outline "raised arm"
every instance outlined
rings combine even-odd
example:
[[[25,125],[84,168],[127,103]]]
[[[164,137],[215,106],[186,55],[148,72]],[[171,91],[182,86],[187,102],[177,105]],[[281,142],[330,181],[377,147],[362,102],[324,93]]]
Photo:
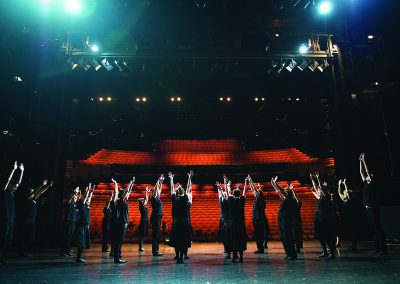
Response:
[[[221,184],[217,181],[216,180],[216,184],[215,184],[217,188],[218,192],[218,197],[219,199],[223,197],[223,193],[222,191]]]
[[[284,189],[278,184],[276,182],[278,178],[277,175],[275,178],[271,178],[271,184],[275,190],[278,194],[278,195],[282,200],[286,198],[286,194]]]
[[[346,201],[346,196],[343,191],[341,186],[342,184],[342,180],[340,179],[338,183],[338,192],[339,196],[342,201]]]
[[[258,197],[259,193],[255,186],[253,181],[250,175],[248,175],[248,179],[250,187],[255,197]]]
[[[152,191],[151,188],[147,187],[146,186],[145,195],[144,205],[147,205],[149,198],[149,193]]]
[[[21,171],[20,174],[19,180],[18,182],[18,186],[21,184],[23,176],[24,170],[24,166],[22,162],[19,167]]]
[[[246,190],[248,181],[248,177],[246,177],[243,190],[242,196],[244,196],[245,198],[246,194]]]
[[[316,198],[319,199],[321,198],[319,197],[321,197],[319,193],[320,191],[317,186],[311,173],[310,172],[310,177],[312,184],[311,191]]]
[[[174,178],[174,173],[173,175],[171,171],[170,173],[169,171],[168,176],[170,180],[170,184],[171,194],[172,195],[176,193],[175,191]]]
[[[159,197],[161,196],[161,192],[164,179],[164,175],[162,173],[159,178],[153,193],[154,198],[155,197]]]
[[[93,186],[93,187],[89,189],[89,192],[88,197],[86,201],[87,204],[91,204],[92,196],[93,198],[94,191],[96,187],[97,186]]]
[[[123,201],[127,201],[129,199],[133,186],[133,185],[135,181],[135,177],[133,177],[128,186],[124,195],[123,200]]]
[[[187,194],[191,193],[192,189],[192,181],[191,179],[193,175],[193,171],[190,171],[188,174],[188,178],[186,190],[186,194]]]
[[[109,209],[112,201],[114,200],[114,191],[112,191],[111,196],[109,200],[107,205],[107,209]]]
[[[15,161],[13,168],[11,172],[4,188],[4,190],[6,190],[15,172],[15,171],[18,167],[17,161]]]
[[[118,190],[118,185],[117,181],[112,178],[111,181],[112,181],[114,185],[114,189],[113,193],[112,200],[114,203],[117,201],[118,197],[118,193],[119,189]]]
[[[53,186],[53,181],[51,181],[47,186],[45,185],[38,191],[35,194],[33,198],[36,200],[50,188]]]

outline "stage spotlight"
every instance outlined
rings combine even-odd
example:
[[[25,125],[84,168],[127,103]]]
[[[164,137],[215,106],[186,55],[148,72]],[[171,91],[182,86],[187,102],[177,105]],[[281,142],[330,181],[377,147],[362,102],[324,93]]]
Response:
[[[261,98],[262,101],[266,101],[265,100],[264,96],[263,98]]]
[[[368,35],[368,39],[371,40],[375,39],[374,38],[374,35]]]
[[[222,97],[220,97],[219,100],[222,101],[225,99]]]
[[[277,62],[273,60],[272,63],[271,68],[266,71],[268,72],[266,73],[271,74],[274,69],[276,68],[277,64]]]
[[[276,32],[275,37],[279,37],[280,35],[281,34],[277,33]]]
[[[90,47],[93,52],[98,52],[99,50],[99,46],[96,44],[94,44]]]
[[[107,101],[110,102],[112,101],[112,98],[111,97],[107,97]]]
[[[317,68],[318,68],[319,64],[318,62],[314,60],[308,68],[312,71],[314,72]]]
[[[286,62],[284,61],[281,62],[281,66],[277,71],[277,73],[280,74],[285,66],[286,66]]]
[[[114,60],[115,65],[116,65],[120,72],[123,72],[124,70],[124,69],[120,63],[120,62],[117,61],[119,60]]]
[[[147,100],[146,96],[145,98],[144,96],[142,99],[143,102],[146,102]]]
[[[288,100],[289,101],[293,100],[289,97]]]
[[[327,59],[324,59],[324,61],[319,67],[318,65],[318,70],[322,72],[328,67],[329,67],[329,62],[328,64]]]
[[[292,59],[290,63],[286,68],[289,72],[292,72],[293,70],[298,64],[296,60]]]
[[[305,54],[309,49],[309,47],[305,44],[301,44],[299,48],[299,53],[301,54]]]
[[[257,96],[254,100],[257,102],[258,100],[259,102],[259,98]]]
[[[298,98],[296,98],[296,101],[300,101],[300,99]]]
[[[99,97],[99,101],[101,102],[105,100],[104,99],[103,97]]]
[[[104,69],[105,67],[107,71],[111,71],[113,68],[113,67],[109,62],[107,59],[108,58],[103,58],[105,59],[101,60],[101,62],[104,67]]]
[[[376,86],[379,86],[379,82],[374,82],[375,87]]]
[[[178,96],[177,101],[181,101],[181,98],[179,97]]]
[[[228,97],[225,99],[229,102],[232,100],[230,99],[232,98]]]
[[[175,98],[173,96],[170,100],[173,102],[174,100],[175,102]]]
[[[72,61],[71,62],[71,69],[74,70],[78,65],[78,64]]]
[[[64,2],[64,6],[67,12],[71,14],[78,14],[82,11],[83,7],[81,1],[77,0],[65,0]]]
[[[331,1],[323,1],[319,4],[318,8],[319,14],[324,15],[329,15],[327,14],[331,13],[333,6],[332,8],[332,4]]]
[[[140,98],[136,98],[136,102],[140,102]]]
[[[79,62],[79,63],[85,71],[88,71],[91,67],[91,65],[83,59],[82,58]]]
[[[296,67],[302,71],[308,66],[308,62],[305,60],[304,60]]]
[[[94,60],[90,63],[95,67],[93,68],[97,71],[102,68],[101,64],[98,63],[98,61]]]

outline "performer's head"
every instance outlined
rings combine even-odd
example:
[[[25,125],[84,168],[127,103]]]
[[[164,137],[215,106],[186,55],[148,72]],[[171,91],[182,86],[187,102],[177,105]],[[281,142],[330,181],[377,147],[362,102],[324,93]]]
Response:
[[[233,194],[235,198],[239,198],[240,196],[240,189],[238,188],[236,188],[233,190]]]
[[[185,191],[184,190],[182,186],[180,184],[176,190],[176,195],[179,196],[183,196]]]
[[[287,197],[293,199],[294,199],[294,193],[292,189],[288,189],[287,192]]]
[[[144,198],[139,198],[138,201],[139,206],[143,206],[144,204]]]

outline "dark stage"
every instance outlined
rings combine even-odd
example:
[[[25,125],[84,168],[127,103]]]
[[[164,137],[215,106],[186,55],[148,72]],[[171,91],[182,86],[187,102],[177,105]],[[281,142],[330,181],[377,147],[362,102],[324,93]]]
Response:
[[[317,259],[320,252],[319,242],[309,241],[305,243],[305,252],[300,254],[297,261],[283,261],[284,253],[280,242],[270,242],[268,254],[256,255],[252,253],[255,248],[255,243],[248,243],[248,250],[245,254],[243,264],[233,263],[225,259],[222,253],[222,245],[215,243],[194,243],[189,252],[190,259],[184,264],[177,264],[172,259],[174,255],[172,248],[163,245],[160,251],[165,255],[158,258],[152,256],[150,251],[139,255],[137,251],[137,245],[124,245],[123,255],[129,262],[122,265],[114,264],[108,254],[102,253],[99,245],[95,245],[85,253],[88,263],[81,265],[74,263],[74,258],[67,259],[58,257],[58,251],[50,249],[36,254],[36,256],[23,259],[10,258],[9,265],[0,267],[0,283],[128,283],[185,283],[189,282],[200,283],[305,283],[310,281],[324,283],[395,283],[400,281],[400,251],[397,245],[390,246],[389,251],[390,255],[385,257],[372,255],[368,252],[369,243],[360,244],[360,251],[356,253],[346,251],[348,244],[343,244],[343,249],[338,249],[338,255],[335,260]],[[151,249],[150,245],[146,244],[144,249]]]

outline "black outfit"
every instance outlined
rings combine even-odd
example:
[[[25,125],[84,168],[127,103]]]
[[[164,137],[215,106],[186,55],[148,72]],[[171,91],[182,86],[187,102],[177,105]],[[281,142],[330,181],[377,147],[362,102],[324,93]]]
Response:
[[[150,222],[151,222],[152,230],[152,254],[154,255],[158,255],[159,253],[159,248],[160,228],[162,216],[162,202],[160,198],[161,197],[156,197],[152,196],[150,200],[152,208],[152,212]]]
[[[170,242],[169,244],[174,247],[177,254],[177,261],[182,263],[183,256],[185,252],[186,252],[191,240],[190,235],[189,207],[189,202],[188,197],[186,194],[182,196],[176,196],[176,194],[172,194],[171,198],[172,202],[172,208],[173,222],[171,231]]]
[[[320,241],[322,247],[325,254],[327,253],[326,247],[328,247],[333,257],[336,249],[336,241],[335,222],[336,218],[335,209],[332,203],[330,196],[321,196],[317,203],[317,206],[314,219],[314,230],[315,238]]]
[[[387,253],[387,246],[385,233],[382,226],[380,215],[380,207],[379,207],[377,194],[374,182],[372,181],[368,184],[365,180],[364,184],[363,195],[363,205],[366,209],[366,213],[368,221],[369,227],[371,231],[375,238],[376,244],[376,252]]]
[[[220,222],[223,223],[219,225],[223,227],[220,230],[220,236],[221,240],[223,243],[224,247],[224,251],[229,255],[232,251],[230,236],[231,235],[230,230],[232,226],[232,222],[231,217],[229,213],[229,209],[228,200],[221,197],[219,201],[221,209],[220,214]]]
[[[141,216],[140,222],[138,230],[139,244],[139,249],[143,248],[142,247],[143,242],[144,238],[148,236],[149,223],[148,214],[148,208],[145,206],[141,204],[139,205],[139,209]]]
[[[2,247],[3,250],[0,261],[5,261],[6,257],[7,257],[7,253],[12,241],[15,222],[16,217],[14,193],[8,189],[3,191],[3,202],[2,206],[3,210],[3,223],[2,238],[3,242]]]
[[[294,228],[293,226],[294,233],[294,237],[295,241],[296,251],[299,251],[302,247],[303,249],[303,233],[302,226],[301,209],[302,203],[299,199],[299,201],[295,203],[297,204],[294,217]]]
[[[123,242],[126,234],[128,221],[129,221],[129,207],[127,203],[120,199],[116,201],[116,208],[118,212],[118,217],[116,225],[116,229],[114,239],[114,262],[118,262],[122,257],[121,251]]]
[[[257,246],[257,252],[264,252],[265,247],[267,243],[270,233],[268,220],[265,213],[266,201],[264,196],[261,192],[255,199],[253,205],[252,214],[252,218],[254,229],[254,233]]]
[[[84,204],[81,202],[78,203],[79,217],[77,231],[77,236],[76,245],[78,249],[77,252],[77,259],[78,261],[81,257],[81,256],[83,249],[89,249],[90,247],[90,234],[89,230],[90,222],[90,209],[88,205],[89,204]]]
[[[295,248],[294,233],[294,224],[296,212],[298,206],[296,200],[289,197],[282,200],[279,208],[278,215],[278,221],[279,231],[282,243],[287,257],[291,257],[293,259],[297,259],[297,256]]]
[[[25,221],[24,234],[21,247],[21,253],[24,254],[24,252],[32,250],[31,249],[33,241],[34,242],[36,234],[36,229],[37,207],[37,202],[33,198],[26,200],[25,211]]]
[[[76,222],[78,219],[78,211],[75,202],[70,202],[65,205],[64,229],[63,236],[63,240],[60,251],[60,255],[70,254],[73,239],[75,230]]]
[[[233,258],[232,261],[236,261],[238,251],[240,254],[240,261],[243,261],[243,253],[247,248],[247,239],[245,223],[244,206],[245,208],[245,197],[243,196],[237,198],[232,196],[228,197],[228,203],[231,222],[230,225],[231,226],[230,231],[230,242],[229,246],[232,250],[233,254]]]
[[[362,212],[361,202],[354,193],[351,193],[350,198],[351,199],[347,199],[341,203],[341,236],[344,238],[352,241],[352,249],[356,249],[356,243],[359,238],[360,226],[360,220]]]
[[[111,249],[110,256],[112,256],[114,255],[115,247],[114,248],[115,242],[116,230],[118,219],[119,213],[117,209],[116,203],[113,201],[111,201],[110,204],[110,218],[109,237],[111,245]]]
[[[105,206],[103,210],[102,230],[102,252],[107,252],[109,239],[110,229],[111,210]]]

